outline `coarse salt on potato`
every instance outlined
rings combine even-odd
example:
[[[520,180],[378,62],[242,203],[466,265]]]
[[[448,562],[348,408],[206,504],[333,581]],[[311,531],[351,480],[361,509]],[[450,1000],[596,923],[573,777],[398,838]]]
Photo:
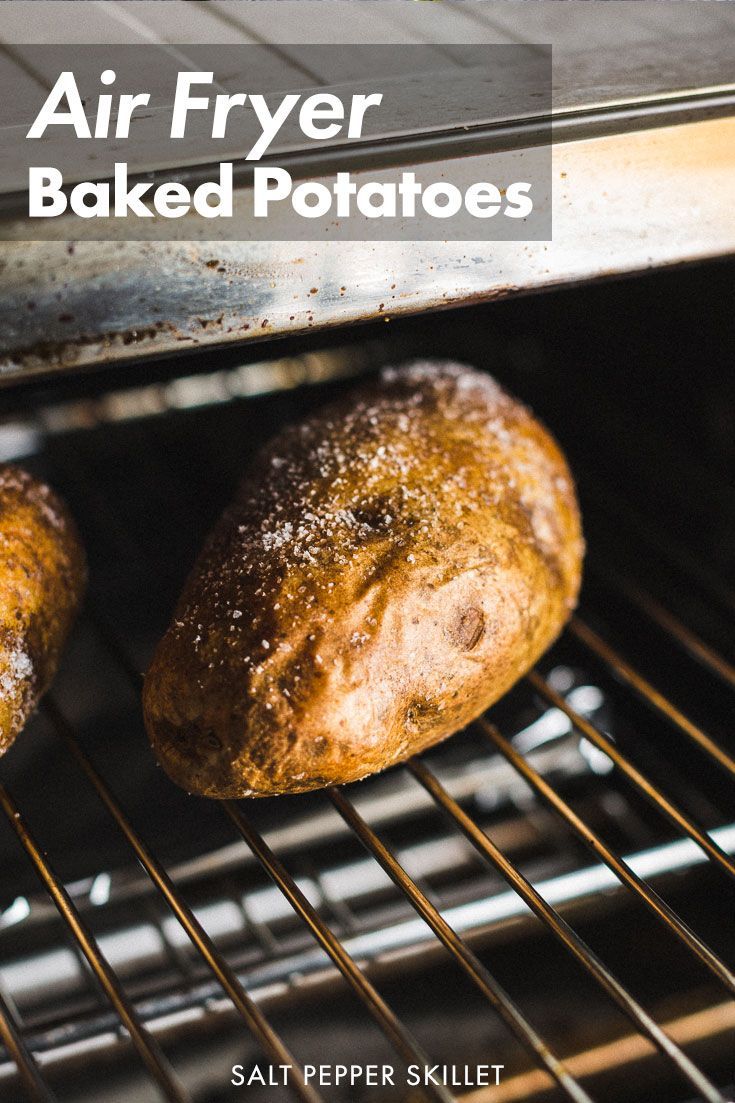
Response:
[[[575,604],[580,583],[583,543],[573,481],[559,447],[527,408],[504,392],[489,375],[452,363],[417,363],[391,370],[299,425],[285,429],[263,450],[210,537],[184,589],[172,623],[157,650],[144,685],[144,712],[150,739],[165,770],[185,789],[212,797],[269,796],[353,781],[395,764],[451,735],[485,710],[521,677],[559,634]]]

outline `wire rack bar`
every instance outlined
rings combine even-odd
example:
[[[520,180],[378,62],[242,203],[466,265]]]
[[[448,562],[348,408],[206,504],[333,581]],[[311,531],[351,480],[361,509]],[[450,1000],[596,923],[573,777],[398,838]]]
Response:
[[[724,770],[735,779],[735,760],[706,733],[686,716],[646,679],[633,668],[622,656],[579,617],[575,616],[570,620],[569,629],[576,639],[592,652],[610,669],[630,686],[636,694],[673,724]]]
[[[629,1032],[587,1047],[578,1047],[566,1058],[575,1075],[592,1077],[607,1076],[614,1070],[625,1079],[633,1093],[638,1089],[638,1099],[643,1076],[651,1076],[651,1065],[658,1055],[650,1049],[646,1039],[637,1033]],[[731,1000],[725,1001],[667,1018],[665,1026],[681,1045],[698,1045],[708,1038],[731,1039],[735,1024],[735,1008]],[[497,1103],[535,1103],[549,1103],[545,1077],[538,1069],[508,1075],[503,1081],[502,1095],[497,1097]],[[665,1103],[662,1094],[653,1086],[647,1097],[650,1103]],[[474,1094],[468,1093],[462,1103],[471,1103]]]
[[[648,884],[639,877],[623,859],[613,853],[604,842],[573,810],[554,789],[503,736],[498,728],[481,717],[476,724],[493,745],[527,782],[538,796],[547,803],[589,848],[648,908],[674,935],[680,939],[730,991],[735,995],[735,974]]]
[[[16,1067],[27,1098],[33,1103],[56,1103],[56,1098],[44,1080],[35,1059],[27,1046],[17,1025],[12,1010],[0,993],[0,1037]]]
[[[565,699],[558,693],[534,670],[525,675],[528,683],[548,702],[565,713],[576,729],[587,739],[602,751],[626,777],[646,798],[651,803],[701,848],[707,856],[731,877],[735,879],[735,864],[716,842],[643,775],[620,751],[613,742],[589,721],[569,706]]]
[[[192,1103],[191,1098],[179,1081],[158,1044],[140,1021],[135,1010],[93,936],[80,916],[61,882],[53,871],[37,843],[29,831],[15,802],[4,786],[0,786],[0,804],[59,912],[128,1033],[145,1066],[165,1099],[171,1103]]]
[[[480,854],[493,866],[543,923],[576,958],[588,974],[604,989],[636,1027],[663,1054],[671,1061],[685,1080],[709,1103],[727,1103],[721,1093],[618,980],[584,941],[540,894],[514,865],[448,793],[426,765],[418,759],[411,759],[407,765],[419,783],[427,790],[439,807],[443,809]]]
[[[348,825],[405,896],[459,965],[493,1006],[519,1042],[559,1085],[567,1097],[575,1103],[591,1103],[590,1097],[572,1076],[563,1062],[555,1056],[502,987],[418,887],[396,858],[365,821],[342,791],[333,788],[328,791],[332,803]]]
[[[300,1066],[268,1021],[259,1007],[249,996],[233,970],[218,950],[159,862],[152,855],[135,831],[118,802],[101,776],[83,751],[65,719],[51,699],[47,699],[44,706],[58,733],[66,744],[75,760],[95,790],[154,884],[208,967],[215,976],[252,1033],[264,1050],[276,1063],[290,1066],[289,1084],[295,1095],[305,1103],[320,1103],[321,1097],[311,1085],[306,1084]]]
[[[253,852],[265,870],[347,981],[398,1053],[406,1062],[427,1066],[432,1064],[428,1056],[386,1003],[300,889],[293,878],[257,831],[245,817],[234,802],[227,800],[222,804],[238,832]],[[428,1095],[442,1103],[454,1103],[455,1098],[444,1085],[430,1084],[425,1089]]]
[[[735,666],[711,646],[704,641],[646,590],[608,566],[603,570],[596,570],[593,565],[593,570],[607,585],[612,587],[620,593],[648,619],[655,624],[666,634],[675,640],[688,655],[731,688],[735,690]]]

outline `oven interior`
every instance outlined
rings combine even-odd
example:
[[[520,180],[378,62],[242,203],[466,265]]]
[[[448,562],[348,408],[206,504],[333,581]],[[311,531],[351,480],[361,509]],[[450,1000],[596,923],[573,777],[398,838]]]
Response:
[[[0,986],[6,1047],[0,1056],[0,1099],[53,1098],[69,1103],[148,1103],[172,1090],[136,1046],[52,897],[55,882],[116,975],[135,1022],[165,1055],[186,1099],[216,1103],[246,1096],[230,1083],[231,1067],[267,1063],[262,1047],[181,925],[85,771],[89,763],[183,903],[299,1062],[405,1063],[369,1009],[316,939],[327,926],[432,1063],[504,1065],[499,1087],[455,1086],[433,1097],[486,1103],[575,1099],[573,1088],[554,1083],[423,919],[325,794],[240,803],[245,839],[226,809],[178,790],[155,764],[140,721],[139,681],[202,539],[231,494],[249,457],[276,429],[350,386],[352,375],[415,357],[447,357],[477,364],[530,404],[559,439],[578,481],[589,551],[579,616],[537,667],[480,723],[427,754],[414,772],[401,767],[345,791],[345,797],[567,1068],[587,1097],[602,1103],[727,1099],[733,1078],[732,931],[733,775],[733,484],[735,397],[732,262],[724,261],[295,338],[18,386],[1,391],[0,452],[46,477],[68,498],[91,561],[88,601],[51,694],[0,767],[6,814],[0,818]],[[474,824],[551,906],[551,915],[535,915],[470,834]],[[325,1100],[421,1099],[417,1088],[318,1087]],[[262,835],[314,910],[298,916],[277,865],[247,844]],[[590,833],[644,885],[624,884],[591,846]],[[46,857],[47,886],[17,833],[25,824]],[[17,1047],[34,1059],[23,1083],[11,1058]],[[292,1098],[287,1088],[252,1088],[249,1099]],[[428,790],[437,778],[449,806]],[[663,1026],[668,1044],[644,1029]]]

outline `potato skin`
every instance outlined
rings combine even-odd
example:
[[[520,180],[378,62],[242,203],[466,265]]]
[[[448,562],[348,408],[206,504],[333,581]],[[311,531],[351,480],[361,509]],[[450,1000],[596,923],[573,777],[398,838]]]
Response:
[[[143,689],[146,726],[159,760],[174,781],[197,794],[220,798],[294,793],[364,778],[442,740],[479,715],[529,669],[559,633],[576,602],[584,547],[572,478],[557,444],[526,408],[503,392],[489,375],[455,364],[417,363],[384,375],[298,426],[286,429],[263,451],[211,535],[185,587],[173,621],[156,652]]]
[[[6,751],[22,728],[55,674],[60,652],[82,599],[86,578],[85,557],[73,522],[65,506],[50,489],[23,470],[11,465],[0,465],[0,755]]]

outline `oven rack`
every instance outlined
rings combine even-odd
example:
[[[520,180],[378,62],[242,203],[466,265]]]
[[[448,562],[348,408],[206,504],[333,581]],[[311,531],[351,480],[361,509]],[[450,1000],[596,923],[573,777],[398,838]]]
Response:
[[[701,1101],[726,1103],[726,1097],[664,1026],[657,1023],[624,985],[447,790],[423,758],[408,762],[406,769],[487,863],[499,872],[548,933],[557,939],[626,1015],[634,1029],[634,1044],[649,1043],[664,1056]],[[314,1103],[322,1096],[299,1075],[299,1065],[193,911],[184,894],[131,823],[107,780],[99,773],[51,694],[43,708],[86,782],[93,787],[149,878],[267,1057],[276,1064],[292,1064],[291,1089],[299,1099]],[[347,789],[331,789],[325,795],[373,858],[378,862],[458,966],[469,977],[547,1077],[553,1078],[566,1099],[592,1103],[571,1062],[554,1053],[457,930],[453,929],[382,838],[357,811]],[[158,1044],[157,1024],[149,1022],[110,966],[82,914],[25,821],[22,810],[5,787],[0,787],[0,805],[79,951],[83,955],[120,1022],[120,1035],[133,1045],[164,1099],[180,1102],[191,1098]],[[735,993],[735,977],[729,967],[632,866],[630,861],[615,852],[486,716],[475,725],[488,750],[500,755],[641,905],[655,915],[670,937],[678,939],[727,992]],[[247,816],[244,802],[224,802],[222,807],[231,824],[390,1041],[402,1060],[421,1065],[432,1063],[418,1042],[401,1022]],[[706,830],[631,761],[600,726],[573,708],[538,667],[525,678],[528,686],[546,705],[564,712],[580,736],[608,758],[616,770],[714,866],[722,879],[735,877],[733,832]],[[619,694],[637,697],[644,707],[664,716],[671,728],[728,777],[735,775],[733,757],[653,685],[581,615],[574,616],[564,636],[583,662],[599,663],[616,679]],[[640,589],[628,590],[627,597],[640,615],[654,621],[674,645],[730,688],[735,687],[732,666],[720,655]],[[29,1099],[47,1101],[55,1099],[43,1073],[43,1054],[35,1052],[12,1001],[0,992],[0,1034]],[[140,679],[122,641],[113,635],[104,619],[97,619],[101,640],[139,691]],[[426,1096],[448,1103],[456,1097],[444,1086],[428,1086]]]

